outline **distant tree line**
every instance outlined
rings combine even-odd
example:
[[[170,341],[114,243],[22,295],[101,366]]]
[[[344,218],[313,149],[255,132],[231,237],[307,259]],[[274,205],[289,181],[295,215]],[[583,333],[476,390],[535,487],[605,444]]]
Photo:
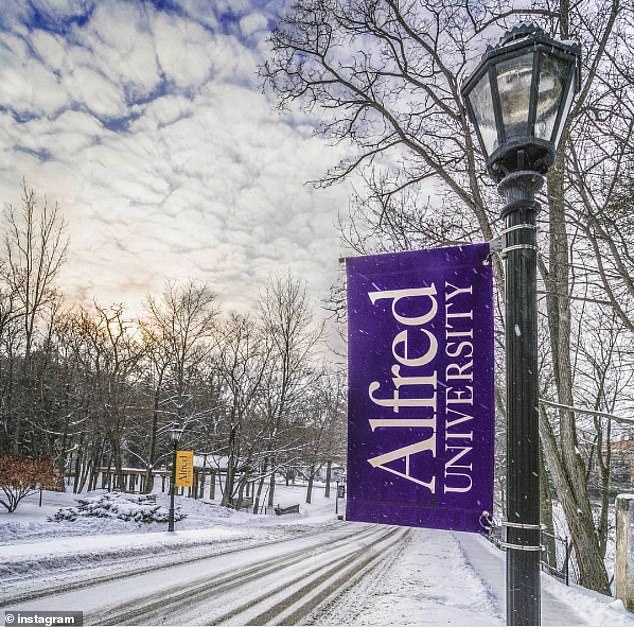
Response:
[[[255,486],[256,504],[266,494],[270,505],[275,501],[275,473],[303,474],[310,485],[323,467],[329,472],[333,463],[342,463],[345,440],[345,388],[341,372],[322,361],[322,328],[314,319],[303,281],[289,274],[270,278],[252,314],[224,311],[210,285],[198,280],[166,284],[160,294],[147,295],[143,316],[131,320],[122,304],[65,306],[56,284],[68,251],[66,227],[59,207],[40,200],[25,181],[19,204],[6,204],[4,237],[0,265],[0,453],[26,459],[52,458],[56,471],[75,475],[74,490],[96,489],[100,469],[107,468],[115,477],[114,487],[124,487],[124,467],[144,468],[149,479],[154,469],[169,466],[172,447],[168,429],[176,423],[185,430],[179,447],[205,453],[209,460],[222,460],[224,476],[222,504],[239,506],[247,482]]]

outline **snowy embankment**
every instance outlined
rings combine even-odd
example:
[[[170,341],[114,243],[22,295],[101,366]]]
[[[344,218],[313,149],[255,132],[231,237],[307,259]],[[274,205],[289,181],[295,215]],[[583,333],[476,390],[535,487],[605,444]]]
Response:
[[[278,486],[279,502],[282,506],[301,503],[301,513],[287,516],[260,516],[227,510],[210,501],[176,498],[187,518],[176,523],[176,533],[167,533],[165,523],[138,523],[111,518],[80,518],[58,522],[48,521],[61,507],[76,506],[75,495],[44,492],[43,506],[38,508],[38,495],[28,498],[14,514],[0,513],[0,607],[45,609],[51,597],[38,598],[43,590],[79,594],[79,608],[90,614],[100,612],[96,582],[108,581],[130,587],[125,578],[132,573],[153,573],[164,582],[168,567],[190,563],[194,576],[213,577],[222,569],[238,571],[245,559],[252,564],[255,554],[264,556],[264,565],[282,556],[291,538],[315,537],[312,546],[322,547],[343,533],[364,534],[363,526],[336,520],[334,498],[324,499],[323,489],[316,490],[313,506],[303,504],[305,488]],[[327,597],[306,616],[303,624],[398,624],[409,625],[431,623],[468,624],[504,624],[504,554],[483,539],[472,535],[420,529],[411,531],[393,549],[340,585],[340,591]],[[634,625],[634,616],[625,610],[620,602],[543,576],[543,624]],[[273,573],[275,584],[283,592],[297,577],[298,560],[290,560],[287,586],[282,566]],[[308,566],[315,561],[316,549],[310,549],[302,559]],[[203,570],[209,558],[216,561],[215,571],[208,575]],[[167,495],[158,494],[157,504],[168,506]],[[138,593],[153,595],[154,583]],[[296,601],[306,593],[294,592]],[[366,555],[376,550],[367,544]],[[122,590],[121,599],[131,591]]]
[[[78,495],[68,493],[44,492],[42,507],[38,506],[39,494],[27,498],[13,514],[0,513],[0,603],[16,598],[23,598],[36,591],[46,589],[52,580],[61,586],[80,578],[84,580],[116,576],[217,554],[230,548],[268,544],[311,531],[333,519],[332,512],[304,505],[299,515],[283,517],[259,516],[228,510],[211,501],[176,497],[177,502],[187,517],[176,523],[176,532],[168,533],[166,523],[139,523],[114,517],[80,517],[73,521],[53,519],[60,509],[77,506]],[[298,488],[283,494],[281,504],[301,494]],[[169,508],[168,495],[157,494],[157,503]],[[101,489],[91,495],[106,494]],[[332,503],[326,499],[326,507]]]

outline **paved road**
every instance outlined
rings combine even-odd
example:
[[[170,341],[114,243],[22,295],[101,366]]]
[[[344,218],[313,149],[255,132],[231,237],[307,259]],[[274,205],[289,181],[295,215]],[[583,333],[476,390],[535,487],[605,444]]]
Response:
[[[306,616],[319,605],[336,594],[344,582],[349,583],[360,577],[379,560],[398,548],[408,535],[408,529],[373,525],[346,525],[323,533],[207,558],[191,563],[120,578],[32,600],[22,604],[6,603],[11,610],[52,611],[84,611],[85,625],[180,625],[184,624],[225,625],[301,624]]]
[[[491,604],[483,609],[484,614],[502,622],[505,614],[505,554],[477,535],[346,523],[325,528],[321,533],[259,545],[226,550],[221,554],[201,554],[193,561],[191,555],[175,554],[178,566],[139,564],[131,572],[111,573],[99,580],[58,583],[45,596],[42,591],[29,592],[19,601],[19,594],[4,593],[4,607],[8,609],[85,611],[85,625],[106,624],[118,625],[255,624],[328,624],[321,621],[334,611],[335,624],[353,623],[358,609],[372,606],[372,595],[379,597],[379,605],[388,606],[387,613],[378,615],[380,624],[399,623],[396,604],[404,602],[409,608],[414,598],[420,605],[419,618],[439,616],[444,620],[450,614],[458,623],[461,617],[473,617],[477,608],[469,607],[470,615],[453,599],[446,598],[430,586],[431,580],[449,568],[458,554],[483,585]],[[542,588],[542,625],[587,625],[587,620],[549,590],[548,584]],[[424,541],[417,545],[421,552],[410,556],[417,568],[399,569],[399,565],[412,540],[421,537]],[[405,579],[413,573],[416,577],[408,589]],[[388,596],[393,592],[402,592],[401,596]],[[388,581],[387,590],[380,583]],[[432,614],[435,607],[441,614]]]

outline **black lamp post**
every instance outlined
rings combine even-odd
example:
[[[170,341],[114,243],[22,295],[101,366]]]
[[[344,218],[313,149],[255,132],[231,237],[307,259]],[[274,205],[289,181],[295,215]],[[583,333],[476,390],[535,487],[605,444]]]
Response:
[[[169,431],[173,445],[172,468],[172,472],[170,486],[170,506],[168,522],[168,532],[173,532],[174,530],[175,507],[176,475],[176,457],[178,445],[184,429],[175,423],[172,426]]]
[[[579,84],[580,50],[578,44],[557,42],[533,24],[522,24],[505,34],[497,46],[488,48],[476,70],[464,84],[461,91],[470,118],[475,127],[488,170],[506,201],[501,213],[505,221],[503,254],[506,260],[506,330],[507,426],[507,514],[505,547],[507,551],[507,625],[541,625],[538,388],[536,269],[536,216],[540,206],[533,197],[543,184],[545,175],[552,164],[566,119]]]

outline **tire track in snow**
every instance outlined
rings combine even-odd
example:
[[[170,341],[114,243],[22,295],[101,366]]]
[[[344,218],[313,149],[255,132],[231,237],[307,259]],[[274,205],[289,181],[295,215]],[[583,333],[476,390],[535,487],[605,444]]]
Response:
[[[406,534],[398,544],[390,551],[386,553],[383,559],[374,563],[363,573],[364,577],[352,577],[341,586],[338,596],[329,598],[307,617],[306,625],[332,625],[353,624],[366,608],[367,599],[374,593],[377,586],[377,582],[384,578],[396,562],[406,550],[412,539],[412,529],[408,528]]]
[[[371,553],[367,555],[367,549],[360,550],[353,560],[346,558],[338,561],[337,565],[324,573],[314,582],[302,582],[303,586],[300,590],[277,605],[245,624],[250,625],[270,624],[279,625],[289,625],[306,624],[306,619],[317,608],[335,597],[344,588],[363,578],[376,567],[378,560],[386,560],[386,555],[390,554],[403,544],[409,531],[400,529],[389,533],[370,547]]]
[[[286,581],[275,589],[271,590],[228,613],[209,617],[203,623],[211,625],[291,625],[304,624],[305,617],[316,608],[338,593],[349,582],[364,575],[370,567],[396,545],[400,544],[407,533],[406,530],[390,528],[386,531],[384,528],[378,532],[378,537],[347,554],[333,559],[298,576],[291,581]]]
[[[363,543],[362,550],[372,545],[374,537],[386,535],[385,529],[372,526],[361,531],[357,528],[350,529],[346,534],[334,537],[321,544],[284,552],[282,541],[280,545],[280,554],[274,558],[261,558],[243,567],[220,574],[209,575],[169,589],[159,594],[147,594],[119,606],[105,608],[85,615],[84,624],[114,625],[155,624],[182,624],[187,622],[187,615],[191,614],[191,621],[197,624],[214,624],[213,618],[201,622],[199,606],[206,607],[210,602],[224,608],[229,603],[244,603],[249,586],[261,589],[262,581],[268,578],[278,582],[281,574],[297,563],[319,559],[323,560],[330,553],[344,552],[344,557],[327,560],[328,566],[349,559],[350,550],[346,550],[347,545]],[[219,620],[228,619],[236,613],[233,609]],[[313,574],[325,568],[322,563]],[[254,601],[247,601],[246,605],[251,606]],[[265,600],[261,598],[257,602],[261,604]],[[245,624],[241,619],[237,624]],[[233,600],[227,601],[228,596]]]
[[[167,569],[174,567],[172,550],[159,553],[152,553],[130,557],[120,556],[118,560],[110,559],[98,562],[99,575],[86,577],[86,571],[81,569],[81,565],[75,565],[70,569],[52,572],[55,578],[81,575],[83,579],[46,585],[46,577],[39,580],[45,584],[40,588],[21,592],[14,589],[24,585],[25,579],[17,579],[13,581],[3,580],[3,589],[0,598],[0,606],[5,607],[54,595],[81,590],[124,578]],[[233,542],[240,542],[240,548],[221,548],[215,547],[205,551],[201,545],[176,549],[181,557],[180,564],[191,564],[215,557],[237,554],[263,547],[287,542],[289,537],[246,544],[239,539]],[[195,556],[188,556],[183,559],[183,552],[196,552]],[[327,529],[311,535],[320,535],[333,529]],[[113,569],[113,572],[103,575],[103,569]],[[154,562],[139,566],[143,561]]]

